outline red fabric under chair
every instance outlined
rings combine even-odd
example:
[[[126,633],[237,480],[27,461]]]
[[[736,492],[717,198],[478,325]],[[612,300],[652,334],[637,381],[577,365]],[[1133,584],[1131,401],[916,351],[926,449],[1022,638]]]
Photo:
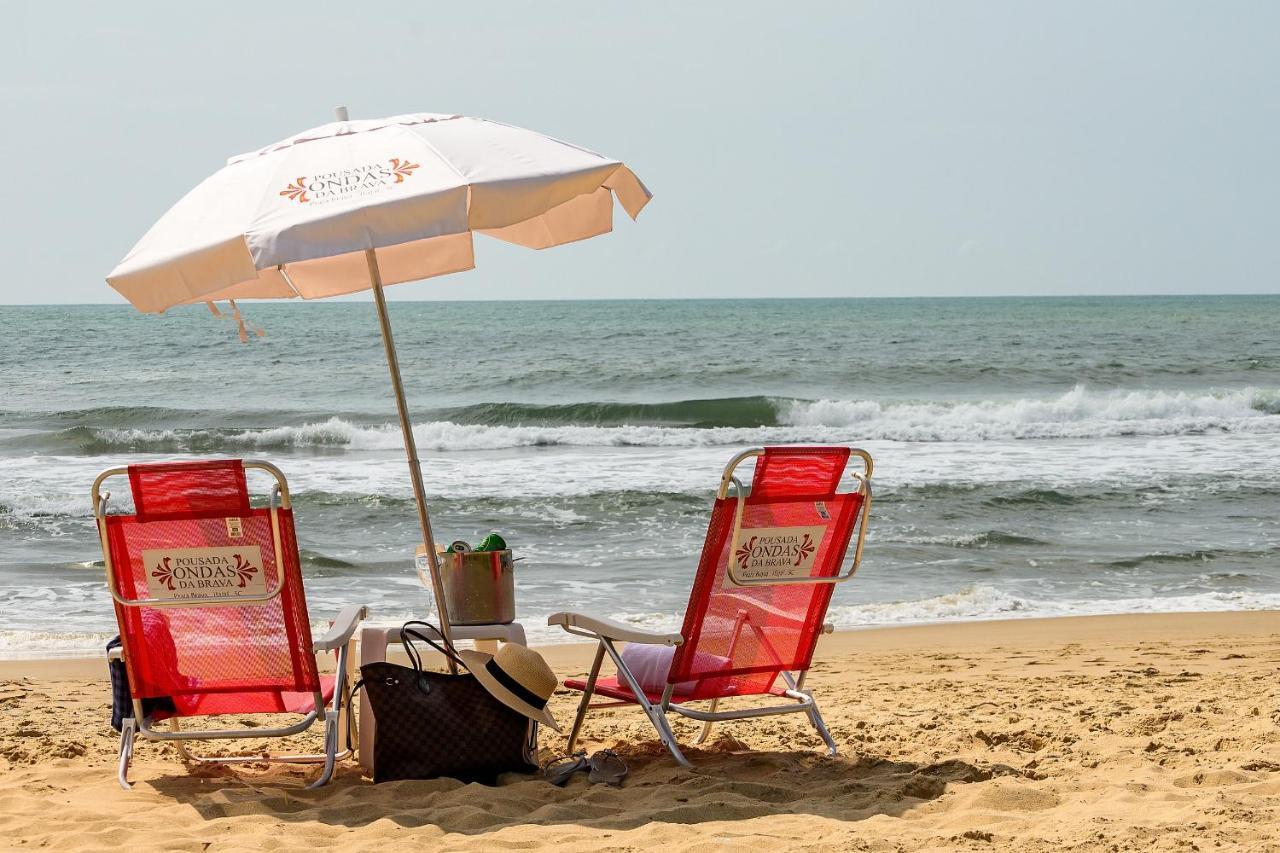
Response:
[[[679,762],[686,764],[664,715],[669,710],[706,722],[699,743],[715,721],[804,711],[834,755],[835,747],[804,683],[835,584],[851,577],[860,560],[870,495],[871,458],[866,452],[843,447],[774,447],[738,454],[726,469],[715,503],[680,634],[654,633],[579,613],[557,613],[548,622],[600,641],[589,678],[566,680],[565,685],[584,693],[569,743],[570,752],[593,694],[641,705],[654,723],[663,742]],[[627,661],[629,649],[617,650],[615,643],[673,646],[665,679],[638,681]],[[716,711],[719,700],[749,696],[783,697],[793,701],[784,705]],[[851,454],[861,459],[864,471],[854,474],[857,489],[837,491]],[[751,485],[747,489],[733,476],[738,465],[749,458],[757,459]],[[599,668],[607,653],[619,670],[616,676],[600,677]],[[840,573],[855,533],[857,537],[851,567]],[[710,699],[710,709],[693,709],[685,703]]]
[[[312,639],[287,484],[274,465],[228,460],[137,465],[105,472],[94,484],[94,503],[102,541],[109,588],[113,596],[134,712],[123,725],[119,779],[126,788],[134,737],[179,741],[204,739],[282,736],[300,731],[322,718],[326,724],[325,754],[313,757],[327,766],[319,785],[328,779],[337,756],[337,727],[346,672],[347,645],[365,609],[346,607],[328,635],[319,641]],[[186,717],[259,713],[302,715],[302,719],[281,727],[183,732],[177,722]],[[119,473],[128,475],[135,512],[109,515],[102,482]],[[261,470],[277,481],[269,506],[251,506],[245,470]],[[319,675],[317,653],[335,651],[339,658],[336,676]],[[163,700],[171,705],[173,710],[143,714],[144,700]],[[153,730],[151,723],[171,719],[170,731]],[[289,756],[293,762],[311,757]]]

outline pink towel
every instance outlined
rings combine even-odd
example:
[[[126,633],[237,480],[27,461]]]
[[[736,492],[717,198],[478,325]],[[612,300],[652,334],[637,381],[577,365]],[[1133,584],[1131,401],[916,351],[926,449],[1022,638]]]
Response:
[[[642,690],[648,693],[660,694],[664,691],[676,649],[672,646],[628,643],[621,651],[621,658],[636,680]],[[711,672],[728,667],[729,662],[727,658],[699,652],[695,654],[695,671]],[[702,679],[677,683],[674,691],[678,696],[692,693]]]

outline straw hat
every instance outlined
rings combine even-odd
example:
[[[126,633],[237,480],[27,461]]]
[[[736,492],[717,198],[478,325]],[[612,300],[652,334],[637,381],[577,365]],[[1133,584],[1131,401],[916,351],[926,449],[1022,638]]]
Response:
[[[559,732],[560,728],[545,706],[558,685],[558,679],[540,654],[517,643],[504,643],[495,655],[464,649],[458,652],[467,668],[492,695],[508,707]]]

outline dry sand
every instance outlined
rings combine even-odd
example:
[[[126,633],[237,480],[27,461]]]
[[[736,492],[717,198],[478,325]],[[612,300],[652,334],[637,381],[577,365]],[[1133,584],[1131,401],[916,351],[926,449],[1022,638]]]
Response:
[[[580,775],[563,791],[537,779],[515,779],[494,789],[442,780],[372,785],[349,763],[325,791],[303,791],[299,769],[258,767],[190,774],[169,747],[140,742],[134,767],[135,791],[124,793],[114,783],[115,736],[108,730],[103,662],[7,662],[0,665],[0,847],[78,851],[109,849],[213,851],[331,848],[344,850],[565,849],[1130,850],[1280,849],[1280,635],[1280,613],[1237,613],[1107,617],[966,624],[842,633],[823,640],[811,679],[842,754],[828,759],[801,716],[728,724],[710,749],[690,751],[698,771],[681,771],[660,752],[642,715],[633,708],[596,711],[588,718],[587,742],[617,746],[633,771],[622,790],[591,785]],[[589,647],[547,649],[548,658],[562,676],[584,672]],[[560,719],[570,720],[575,698],[564,692],[553,700]],[[688,743],[697,728],[681,721],[676,732]],[[563,745],[557,737],[543,737],[548,751]]]

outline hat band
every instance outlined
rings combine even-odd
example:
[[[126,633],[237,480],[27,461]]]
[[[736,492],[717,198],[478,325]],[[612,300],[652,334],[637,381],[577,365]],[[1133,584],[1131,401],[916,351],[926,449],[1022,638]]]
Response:
[[[486,670],[501,685],[522,701],[540,710],[545,709],[548,700],[540,697],[530,691],[510,676],[496,664],[496,659],[490,658],[485,665]]]

